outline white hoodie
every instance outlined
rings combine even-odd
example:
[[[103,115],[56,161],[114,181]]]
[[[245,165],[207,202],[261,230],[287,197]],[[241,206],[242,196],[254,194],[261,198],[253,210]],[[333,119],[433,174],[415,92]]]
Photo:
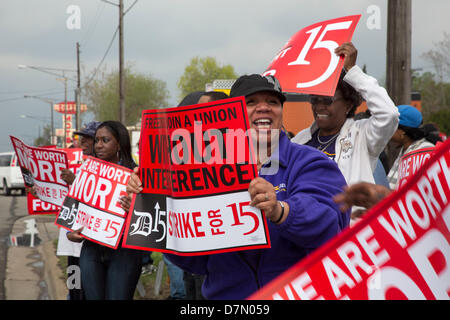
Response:
[[[378,157],[383,150],[398,127],[399,117],[399,113],[396,107],[384,88],[380,87],[376,79],[364,73],[359,67],[355,65],[345,75],[344,80],[363,96],[371,113],[371,118],[355,121],[351,118],[348,118],[343,125],[337,138],[335,144],[336,155],[335,160],[349,185],[362,181],[374,183],[373,171],[375,170]],[[311,138],[313,133],[319,129],[315,121],[312,126],[299,132],[291,141],[300,144],[306,144]]]

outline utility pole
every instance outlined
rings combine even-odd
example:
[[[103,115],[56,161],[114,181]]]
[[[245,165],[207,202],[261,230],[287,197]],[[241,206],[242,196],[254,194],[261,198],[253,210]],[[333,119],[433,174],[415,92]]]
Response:
[[[118,6],[119,10],[119,121],[126,125],[125,120],[126,122],[125,105],[125,83],[124,76],[125,78],[124,67],[124,54],[123,20],[124,15],[136,4],[138,0],[135,0],[131,6],[124,12],[123,0],[119,0],[119,4],[118,5],[108,0],[102,0],[102,1],[113,5]]]
[[[387,50],[386,73],[386,88],[390,96],[396,105],[407,104],[411,104],[411,0],[388,0],[387,36]]]
[[[64,137],[63,148],[67,148],[67,79],[64,75],[64,71],[63,74],[63,79],[65,88],[64,99],[64,105],[65,103],[64,110]]]
[[[81,98],[80,77],[80,46],[78,42],[76,43],[77,63],[77,88],[75,89],[76,115],[76,130],[79,131],[81,127],[81,112],[80,108]]]
[[[123,68],[124,58],[123,32],[123,15],[124,17],[123,8],[123,0],[119,0],[119,107],[120,111],[119,115],[119,119],[122,124],[126,125],[125,120],[126,122],[125,109],[125,103],[124,72]]]

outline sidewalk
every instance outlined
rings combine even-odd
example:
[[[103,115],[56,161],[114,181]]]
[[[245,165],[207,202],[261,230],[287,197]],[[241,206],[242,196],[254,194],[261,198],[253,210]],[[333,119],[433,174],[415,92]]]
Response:
[[[54,215],[49,216],[27,216],[19,219],[15,222],[11,232],[13,245],[8,248],[7,257],[7,265],[5,281],[6,300],[66,300],[67,293],[68,291],[61,271],[57,264],[57,260],[53,243],[58,237],[59,230],[54,224]],[[27,228],[26,221],[34,218],[36,222],[36,228],[38,233],[34,236],[34,246],[30,248],[31,236],[24,233]]]
[[[18,219],[14,224],[11,231],[11,244],[8,248],[7,255],[7,264],[4,284],[5,288],[6,300],[67,300],[68,289],[65,282],[65,276],[58,265],[58,258],[55,251],[54,242],[58,238],[59,230],[54,223],[55,215],[36,215],[34,216],[26,216]],[[164,263],[158,266],[161,268],[161,275],[157,270],[151,274],[147,274],[143,276],[138,284],[135,299],[158,300],[167,298],[170,292],[168,280],[163,275],[165,272]],[[37,232],[34,238],[34,246],[30,248],[31,240],[31,236],[25,233],[26,229],[30,227],[31,223],[26,221],[35,219]],[[158,294],[155,293],[155,283],[157,274],[159,274],[159,287]]]

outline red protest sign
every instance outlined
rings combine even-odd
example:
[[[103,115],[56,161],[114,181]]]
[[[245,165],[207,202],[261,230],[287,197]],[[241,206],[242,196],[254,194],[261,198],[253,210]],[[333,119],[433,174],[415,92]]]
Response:
[[[140,143],[140,169],[143,192],[133,197],[132,205],[126,225],[123,246],[144,250],[167,252],[183,255],[195,255],[247,249],[265,248],[269,246],[268,234],[266,222],[260,210],[249,206],[250,198],[247,190],[251,180],[257,176],[256,164],[253,157],[253,150],[244,98],[240,97],[205,104],[176,108],[149,110],[143,110]]]
[[[27,207],[29,215],[54,214],[59,214],[60,206],[55,205],[51,203],[46,202],[34,196],[31,193],[27,193]],[[50,150],[56,150],[65,152],[67,155],[68,164],[68,169],[75,173],[75,172],[81,165],[81,161],[83,154],[81,148],[68,148],[64,149],[58,148],[54,145],[49,146],[43,146],[39,148]],[[36,187],[35,190],[39,190]]]
[[[67,153],[69,165],[73,165],[74,166],[79,167],[79,166],[83,160],[83,152],[81,148],[63,148],[57,150],[61,150]]]
[[[68,230],[76,230],[83,227],[82,235],[87,238],[93,241],[112,248],[117,248],[125,221],[126,213],[121,207],[119,200],[121,196],[126,195],[126,187],[132,171],[124,167],[97,159],[89,156],[80,168],[75,180],[71,186],[58,215],[54,223]]]
[[[333,96],[339,79],[343,64],[343,58],[336,55],[333,50],[344,43],[351,41],[354,31],[361,15],[354,15],[320,22],[307,27],[297,32],[274,58],[269,66],[262,75],[274,75],[279,81],[284,92],[293,92],[322,95]]]
[[[18,138],[10,136],[14,149],[17,155],[18,162],[21,169],[25,184],[28,187],[34,186],[38,198],[46,202],[59,206],[61,205],[68,190],[68,186],[61,178],[61,170],[68,168],[68,161],[66,152],[53,149],[36,147],[32,147],[25,144]]]
[[[408,153],[403,156],[400,160],[398,171],[398,188],[402,187],[405,183],[409,177],[413,176],[424,163],[429,159],[430,159],[435,149],[434,147],[430,148],[425,148],[413,151]]]
[[[58,214],[61,208],[53,204],[43,201],[29,193],[27,195],[27,207],[29,215],[52,214]],[[83,154],[82,149],[76,148],[57,149],[56,146],[46,146],[42,148],[64,151],[67,155],[68,162],[69,164],[68,169],[75,173],[81,165],[81,161]]]
[[[31,194],[27,192],[27,204],[28,214],[31,215],[52,214],[58,214],[60,207],[50,203],[43,201],[40,199],[35,197]]]
[[[430,160],[425,163],[414,176],[409,179],[403,188],[392,194],[367,213],[363,220],[347,230],[250,297],[250,299],[411,299],[449,299],[450,289],[450,152],[450,141],[438,149]]]

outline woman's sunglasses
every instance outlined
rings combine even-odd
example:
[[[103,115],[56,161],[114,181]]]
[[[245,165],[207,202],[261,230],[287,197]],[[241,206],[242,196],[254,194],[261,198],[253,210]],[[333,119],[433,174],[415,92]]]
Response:
[[[321,104],[326,105],[328,106],[337,101],[344,99],[341,97],[336,97],[338,98],[328,96],[312,95],[310,95],[309,100],[312,105],[316,105]]]

